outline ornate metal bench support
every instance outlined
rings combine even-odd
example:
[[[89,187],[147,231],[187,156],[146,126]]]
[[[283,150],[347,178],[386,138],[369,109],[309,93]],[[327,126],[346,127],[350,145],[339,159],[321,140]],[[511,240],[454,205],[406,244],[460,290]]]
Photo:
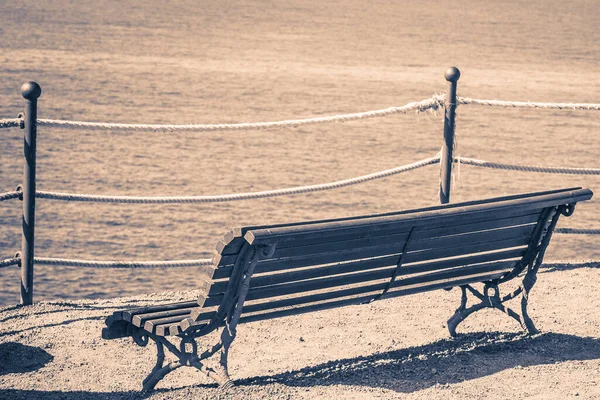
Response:
[[[135,327],[131,326],[131,336],[137,345],[146,346],[150,338],[157,344],[157,361],[151,372],[143,381],[143,391],[152,391],[158,382],[171,372],[183,366],[193,366],[218,383],[221,388],[228,388],[233,386],[233,381],[229,378],[227,362],[229,349],[236,335],[236,327],[240,319],[244,302],[250,286],[250,282],[254,268],[260,256],[270,256],[274,251],[274,246],[269,246],[264,248],[260,248],[251,256],[246,268],[244,278],[240,286],[236,302],[233,309],[228,312],[220,342],[201,354],[198,354],[198,347],[196,341],[196,336],[200,336],[199,332],[191,332],[187,334],[180,335],[181,341],[178,348],[165,337],[161,337],[154,335]],[[206,365],[202,361],[211,357],[220,351],[220,362],[214,369]],[[164,366],[165,355],[164,346],[179,359]]]
[[[151,372],[142,382],[144,390],[146,390],[146,387],[149,381],[153,380],[157,372],[163,368],[165,356],[164,352],[164,348],[163,344],[158,341],[154,341],[157,347],[157,360],[155,365]],[[156,380],[152,385],[152,389],[156,384],[161,378]],[[167,374],[165,373],[163,376]]]
[[[447,322],[450,335],[456,337],[456,327],[469,316],[475,312],[485,308],[490,308],[497,309],[501,311],[517,321],[525,331],[531,334],[535,334],[540,333],[527,313],[528,295],[536,280],[537,269],[530,268],[525,276],[522,285],[512,293],[501,298],[498,285],[493,283],[486,283],[483,294],[469,285],[461,286],[461,303],[455,313]],[[521,315],[512,309],[504,305],[505,302],[514,298],[520,294],[522,295],[521,302]],[[473,294],[480,302],[467,308],[467,290]]]
[[[221,349],[221,344],[217,344],[210,349],[199,355],[195,337],[191,335],[182,336],[179,348],[165,338],[152,335],[144,334],[143,340],[136,340],[136,334],[133,334],[134,340],[139,346],[147,346],[148,339],[152,339],[156,344],[157,348],[157,360],[155,365],[150,373],[143,381],[143,391],[152,391],[158,382],[171,372],[183,366],[191,366],[196,368],[222,386],[228,383],[229,378],[224,376],[211,368],[205,365],[202,360],[209,358]],[[164,346],[179,359],[164,366],[165,355]]]
[[[148,391],[152,390],[158,382],[164,378],[167,374],[182,366],[179,361],[175,361],[170,363],[163,367],[157,370],[153,370],[153,371],[143,382],[143,390]]]
[[[519,266],[527,266],[527,271],[519,288],[501,299],[498,284],[510,280],[521,272],[523,268],[516,267],[512,272],[498,281],[485,283],[484,295],[469,285],[461,286],[462,293],[460,305],[453,316],[448,321],[448,328],[451,336],[456,336],[456,327],[471,314],[483,308],[496,308],[514,319],[530,334],[535,334],[539,333],[527,311],[529,293],[535,284],[537,272],[541,264],[558,219],[561,214],[568,217],[574,213],[575,204],[568,204],[549,209],[541,216],[540,221],[545,221],[544,225],[540,225],[539,235],[534,235],[534,239],[530,244],[524,259],[527,260]],[[521,294],[521,315],[503,304]],[[467,289],[482,302],[467,308]],[[490,289],[494,291],[493,295],[489,294]]]

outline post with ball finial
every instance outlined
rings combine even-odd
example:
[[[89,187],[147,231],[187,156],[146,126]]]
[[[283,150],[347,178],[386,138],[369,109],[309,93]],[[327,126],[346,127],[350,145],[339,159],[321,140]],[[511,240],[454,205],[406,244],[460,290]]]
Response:
[[[33,301],[34,247],[35,209],[36,177],[36,147],[37,125],[37,100],[41,94],[41,88],[36,82],[27,82],[21,87],[22,95],[26,100],[23,117],[24,123],[22,126],[24,130],[24,170],[22,188],[22,199],[23,203],[22,226],[21,263],[21,287],[20,300],[22,305],[31,305]]]
[[[444,139],[441,153],[440,168],[440,200],[441,204],[446,204],[450,202],[450,191],[452,174],[453,158],[453,152],[455,132],[455,115],[457,103],[457,82],[460,77],[460,73],[459,69],[455,67],[451,67],[446,70],[445,77],[449,83],[449,87],[445,103],[444,126]]]

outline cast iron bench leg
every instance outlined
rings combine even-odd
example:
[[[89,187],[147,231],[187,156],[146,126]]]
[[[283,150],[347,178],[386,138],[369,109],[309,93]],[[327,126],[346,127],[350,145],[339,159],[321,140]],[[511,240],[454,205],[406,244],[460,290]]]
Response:
[[[152,387],[147,388],[149,382],[155,378],[155,373],[163,368],[164,361],[165,357],[163,344],[157,341],[155,341],[157,348],[157,360],[155,365],[151,372],[142,382],[144,390],[150,390],[157,384],[160,379],[156,380],[151,386]]]
[[[157,383],[165,377],[169,373],[182,366],[179,361],[175,361],[170,363],[163,367],[157,370],[152,372],[144,381],[143,386],[143,391],[149,391],[153,390]]]
[[[537,268],[529,268],[520,287],[514,292],[500,299],[499,285],[486,283],[484,290],[484,295],[469,285],[460,286],[462,292],[461,297],[461,303],[454,314],[447,322],[450,335],[453,337],[457,336],[456,330],[457,326],[469,316],[475,312],[485,308],[491,308],[498,309],[518,322],[524,330],[533,335],[539,333],[539,331],[528,314],[527,309],[529,293],[536,281]],[[519,295],[521,293],[521,315],[503,304],[505,302]],[[467,308],[467,290],[471,292],[480,302]],[[489,293],[490,289],[495,292],[491,295]]]
[[[134,335],[134,339],[138,345],[143,346],[147,345],[148,338],[152,339],[156,344],[157,348],[157,362],[148,376],[144,379],[142,383],[144,391],[150,391],[169,373],[183,366],[193,366],[212,379],[222,387],[232,387],[234,383],[230,380],[226,370],[223,372],[215,370],[205,365],[202,360],[209,358],[222,348],[220,344],[215,346],[211,349],[199,355],[197,345],[194,337],[190,336],[181,337],[181,342],[179,348],[165,338],[152,335],[143,335],[143,340],[141,340]],[[164,366],[165,355],[164,347],[165,347],[179,359]]]

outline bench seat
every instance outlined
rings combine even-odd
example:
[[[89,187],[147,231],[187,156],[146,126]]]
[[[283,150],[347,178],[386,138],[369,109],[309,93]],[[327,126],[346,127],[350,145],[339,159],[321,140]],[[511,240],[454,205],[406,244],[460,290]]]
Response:
[[[198,304],[197,300],[181,302],[166,304],[157,306],[145,307],[122,311],[115,312],[110,318],[115,324],[119,321],[123,321],[122,325],[124,329],[120,334],[116,335],[116,330],[113,330],[114,337],[104,337],[108,339],[131,336],[131,332],[127,332],[127,325],[142,329],[152,334],[159,336],[174,336],[182,334],[185,331],[180,327],[183,320],[191,318],[191,312],[198,308]],[[199,328],[208,323],[215,313],[215,311],[206,309],[205,316],[199,316],[194,323],[194,328]]]

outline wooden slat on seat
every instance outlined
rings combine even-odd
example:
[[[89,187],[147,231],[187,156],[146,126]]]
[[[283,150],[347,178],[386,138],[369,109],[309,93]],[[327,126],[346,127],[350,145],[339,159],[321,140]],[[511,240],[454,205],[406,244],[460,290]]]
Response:
[[[181,330],[180,323],[182,321],[179,321],[175,323],[169,323],[157,326],[154,330],[156,335],[161,336],[174,336],[178,335],[182,333],[182,328]]]
[[[135,326],[139,327],[143,327],[146,321],[151,320],[170,317],[184,315],[189,315],[191,311],[197,307],[197,306],[165,311],[141,314],[138,314],[133,317],[131,321]]]
[[[122,319],[126,321],[131,322],[135,315],[149,313],[167,311],[172,310],[176,310],[182,308],[198,306],[196,301],[186,301],[184,302],[180,302],[161,305],[148,307],[142,307],[134,309],[122,311]]]
[[[185,314],[178,315],[160,318],[145,320],[143,327],[144,330],[159,335],[157,336],[173,335],[172,332],[176,330],[173,326],[190,317],[191,311]],[[201,313],[196,316],[196,322],[209,321],[215,313],[215,311]],[[180,329],[177,334],[181,333]],[[168,325],[168,329],[164,329],[167,327]]]

